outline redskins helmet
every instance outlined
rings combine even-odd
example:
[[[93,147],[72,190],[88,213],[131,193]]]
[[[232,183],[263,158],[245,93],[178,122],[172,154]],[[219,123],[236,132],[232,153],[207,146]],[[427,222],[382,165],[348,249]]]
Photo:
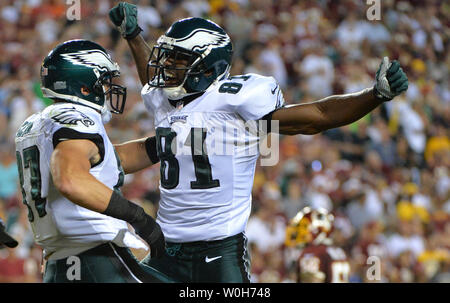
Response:
[[[126,88],[112,83],[112,79],[120,75],[118,64],[112,61],[110,56],[103,47],[96,43],[88,40],[77,39],[64,42],[55,47],[44,59],[41,68],[41,86],[44,96],[54,99],[61,99],[65,101],[90,107],[102,113],[107,110],[106,102],[109,98],[110,106],[108,112],[119,113],[123,112],[126,99]],[[82,94],[82,88],[87,92]]]
[[[317,244],[325,244],[330,241],[329,237],[332,231],[333,227],[334,216],[325,209],[324,208],[312,209],[310,207],[306,207],[296,214],[296,215],[290,222],[286,230],[285,246],[291,247],[305,245],[310,243]]]
[[[153,48],[149,60],[147,70],[150,87],[163,88],[170,100],[177,100],[187,96],[203,92],[215,81],[224,79],[228,77],[230,68],[233,51],[231,40],[227,33],[218,25],[211,21],[206,19],[193,17],[180,20],[176,22],[157,40],[157,44]]]

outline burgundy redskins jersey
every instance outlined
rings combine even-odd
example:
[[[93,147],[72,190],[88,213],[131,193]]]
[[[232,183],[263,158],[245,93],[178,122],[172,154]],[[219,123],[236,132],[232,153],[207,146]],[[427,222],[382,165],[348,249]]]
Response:
[[[368,257],[373,256],[377,256],[381,258],[382,258],[387,254],[385,246],[378,240],[370,241],[366,240],[362,240],[357,243],[354,248],[352,252],[353,254],[358,255],[362,255],[362,256],[366,261]]]
[[[297,282],[303,283],[304,282],[345,283],[349,281],[350,267],[346,254],[342,248],[322,244],[318,245],[310,245],[303,249],[297,263]]]

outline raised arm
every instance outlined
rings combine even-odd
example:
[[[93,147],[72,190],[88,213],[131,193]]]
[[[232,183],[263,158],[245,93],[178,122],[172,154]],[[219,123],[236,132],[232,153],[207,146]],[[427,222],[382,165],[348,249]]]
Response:
[[[149,81],[148,77],[147,68],[148,61],[150,57],[151,53],[151,49],[140,34],[134,38],[130,39],[127,39],[127,41],[132,53],[132,55],[135,61],[139,77],[142,85],[144,86]]]
[[[151,49],[140,34],[142,30],[138,25],[137,18],[137,9],[136,5],[124,2],[121,2],[109,11],[109,17],[113,23],[121,33],[122,37],[126,39],[130,48],[135,61],[139,77],[142,85],[145,85],[148,81],[147,68],[147,64],[151,53]]]
[[[372,88],[368,88],[358,93],[330,96],[314,102],[283,107],[277,110],[273,113],[271,119],[279,121],[279,132],[282,134],[292,135],[299,134],[315,134],[331,128],[343,126],[358,120],[384,102],[391,100],[396,96],[407,90],[408,86],[408,79],[397,61],[393,61],[391,65],[385,56],[376,75],[376,85]]]

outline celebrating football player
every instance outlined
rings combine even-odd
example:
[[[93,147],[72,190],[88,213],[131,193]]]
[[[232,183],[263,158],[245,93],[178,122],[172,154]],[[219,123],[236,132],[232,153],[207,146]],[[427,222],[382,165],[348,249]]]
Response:
[[[16,135],[16,153],[24,204],[28,209],[28,218],[31,224],[36,243],[43,247],[46,264],[43,282],[164,282],[169,281],[163,274],[139,263],[132,255],[129,248],[146,248],[145,244],[134,234],[128,230],[127,222],[133,226],[137,234],[148,243],[154,256],[161,255],[164,250],[164,237],[159,226],[151,216],[147,215],[141,207],[125,199],[120,193],[125,173],[130,173],[148,166],[157,161],[154,138],[145,138],[113,147],[102,125],[111,118],[111,112],[119,114],[123,111],[126,99],[126,89],[112,81],[119,76],[119,66],[111,60],[105,49],[96,43],[85,40],[71,40],[59,45],[49,53],[42,63],[41,72],[43,94],[55,102],[42,111],[31,116],[22,124]]]
[[[350,267],[347,257],[343,249],[339,247],[333,246],[333,242],[330,236],[333,229],[334,216],[325,209],[320,208],[312,210],[311,208],[305,207],[291,220],[286,230],[286,246],[301,249],[301,253],[296,263],[297,282],[316,283],[343,283],[349,281]]]
[[[137,21],[137,6],[122,2],[110,10],[109,17],[127,41],[134,57],[141,82],[144,86],[141,93],[146,107],[154,117],[156,132],[156,145],[161,164],[160,190],[161,196],[157,218],[167,240],[166,247],[167,255],[157,259],[149,257],[144,261],[182,282],[250,282],[249,259],[244,231],[251,209],[251,193],[256,161],[259,155],[251,150],[260,138],[251,128],[249,121],[279,121],[279,134],[315,134],[328,129],[346,125],[359,119],[384,102],[388,101],[406,90],[408,86],[407,78],[397,61],[389,62],[388,58],[383,59],[376,76],[375,86],[353,94],[332,96],[313,102],[285,107],[281,89],[274,78],[253,74],[229,76],[232,59],[233,49],[230,37],[220,26],[208,20],[200,18],[189,18],[176,21],[159,39],[151,49],[140,35],[141,30]],[[222,148],[229,152],[219,153]]]

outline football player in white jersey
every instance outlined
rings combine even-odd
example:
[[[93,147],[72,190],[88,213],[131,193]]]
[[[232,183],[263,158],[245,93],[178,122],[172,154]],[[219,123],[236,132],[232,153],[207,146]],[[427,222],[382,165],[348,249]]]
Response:
[[[16,153],[24,204],[28,209],[28,216],[34,235],[36,243],[42,247],[45,260],[44,282],[164,282],[169,281],[164,275],[149,267],[141,265],[132,255],[129,248],[146,248],[145,244],[133,233],[128,230],[127,222],[133,226],[137,234],[149,244],[153,255],[158,256],[164,252],[164,237],[159,226],[151,216],[147,215],[141,207],[125,199],[120,193],[125,173],[131,173],[157,162],[154,137],[129,142],[114,147],[107,136],[103,123],[108,121],[112,113],[123,113],[126,97],[126,88],[112,82],[119,74],[119,66],[111,60],[105,49],[96,43],[85,40],[70,40],[59,45],[49,53],[42,63],[41,72],[42,88],[44,95],[54,100],[54,104],[31,116],[22,124],[16,135]]]
[[[279,134],[315,134],[328,129],[345,125],[357,120],[384,102],[390,100],[407,89],[408,81],[398,62],[384,59],[376,76],[375,86],[353,94],[331,96],[316,102],[285,106],[281,90],[274,78],[253,74],[229,77],[233,50],[230,38],[220,26],[208,20],[200,18],[188,18],[177,21],[159,38],[153,48],[148,47],[141,35],[137,20],[137,7],[131,4],[122,2],[110,10],[109,16],[129,45],[136,63],[141,82],[144,86],[141,93],[146,107],[154,117],[158,155],[161,161],[161,199],[157,219],[165,235],[167,255],[159,259],[146,258],[144,261],[182,282],[249,282],[249,259],[244,231],[250,212],[252,186],[260,138],[254,121],[279,121]],[[265,133],[276,130],[267,127]]]

